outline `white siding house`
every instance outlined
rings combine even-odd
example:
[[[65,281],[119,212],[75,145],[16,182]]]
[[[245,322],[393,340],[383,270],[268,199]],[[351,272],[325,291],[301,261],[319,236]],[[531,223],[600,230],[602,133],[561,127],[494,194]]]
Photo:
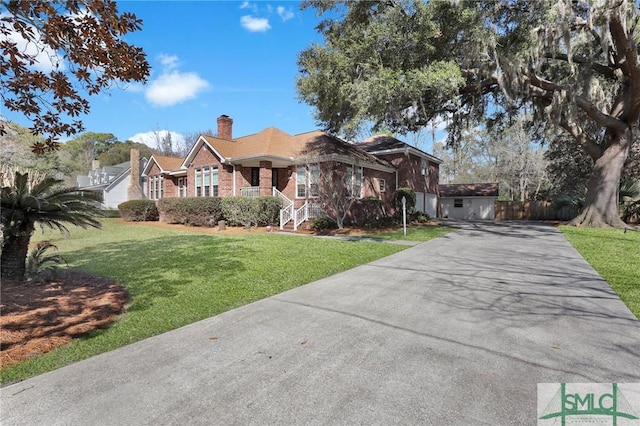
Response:
[[[131,172],[130,161],[111,166],[101,167],[95,161],[94,168],[86,175],[76,177],[76,186],[80,189],[93,191],[101,193],[103,198],[103,207],[107,209],[117,209],[118,205],[129,200],[128,190],[131,183]],[[147,160],[142,157],[138,170],[142,170],[146,164]],[[141,185],[144,191],[144,183],[142,177],[138,176]]]

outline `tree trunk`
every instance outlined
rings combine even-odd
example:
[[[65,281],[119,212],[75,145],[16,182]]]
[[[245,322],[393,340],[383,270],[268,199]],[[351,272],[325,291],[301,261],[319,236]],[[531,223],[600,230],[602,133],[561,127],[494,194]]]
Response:
[[[1,277],[2,281],[8,280],[15,281],[21,281],[24,279],[26,259],[27,255],[30,236],[21,236],[14,238],[12,238],[3,245],[0,261],[1,269]]]
[[[606,227],[622,228],[626,227],[619,214],[619,190],[621,176],[624,164],[629,153],[631,137],[630,132],[619,135],[595,162],[593,172],[587,183],[587,192],[585,206],[581,214],[571,221],[571,225],[593,227],[597,228]]]
[[[0,276],[3,281],[7,280],[16,281],[23,281],[26,267],[26,260],[28,252],[29,244],[34,228],[32,223],[27,229],[23,229],[14,236],[6,236],[2,247],[2,251],[0,255]]]

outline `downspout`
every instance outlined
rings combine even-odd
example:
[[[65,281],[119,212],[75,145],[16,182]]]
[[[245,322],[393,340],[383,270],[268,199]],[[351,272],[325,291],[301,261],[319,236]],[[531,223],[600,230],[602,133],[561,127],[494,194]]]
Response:
[[[398,169],[396,169],[395,174],[395,190],[396,192],[399,188],[398,187],[399,182],[398,173]]]
[[[232,171],[233,177],[233,196],[236,196],[236,167],[234,163],[233,166],[233,173]]]

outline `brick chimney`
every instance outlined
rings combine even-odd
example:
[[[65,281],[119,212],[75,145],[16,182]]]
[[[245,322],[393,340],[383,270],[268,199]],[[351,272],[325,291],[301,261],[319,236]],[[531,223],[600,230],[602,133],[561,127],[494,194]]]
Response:
[[[131,170],[130,179],[130,183],[127,189],[127,200],[143,199],[142,189],[140,185],[140,151],[137,149],[130,149],[130,166]]]
[[[222,139],[232,140],[232,128],[233,120],[229,116],[225,115],[221,115],[217,120],[218,132],[217,136]]]

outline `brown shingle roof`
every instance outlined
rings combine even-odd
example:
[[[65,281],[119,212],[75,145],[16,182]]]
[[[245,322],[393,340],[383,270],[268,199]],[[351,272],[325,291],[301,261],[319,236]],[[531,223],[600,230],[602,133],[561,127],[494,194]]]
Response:
[[[238,138],[232,141],[218,138],[213,136],[203,135],[204,139],[224,158],[231,161],[250,157],[263,156],[270,156],[295,159],[333,154],[349,156],[368,162],[388,167],[393,167],[386,161],[378,158],[360,149],[355,145],[345,142],[338,138],[319,130],[293,135],[273,127],[254,134]]]
[[[429,158],[430,161],[440,164],[444,161],[396,138],[389,135],[382,134],[380,135],[375,135],[361,142],[356,143],[356,146],[365,151],[371,153],[377,153],[387,151],[413,151],[413,154]]]
[[[476,183],[474,184],[440,184],[439,187],[441,197],[459,197],[482,196],[498,197],[499,193],[499,183]]]
[[[160,168],[164,171],[171,171],[179,169],[182,163],[183,159],[181,158],[173,157],[158,155],[154,154],[153,157],[156,161]]]

